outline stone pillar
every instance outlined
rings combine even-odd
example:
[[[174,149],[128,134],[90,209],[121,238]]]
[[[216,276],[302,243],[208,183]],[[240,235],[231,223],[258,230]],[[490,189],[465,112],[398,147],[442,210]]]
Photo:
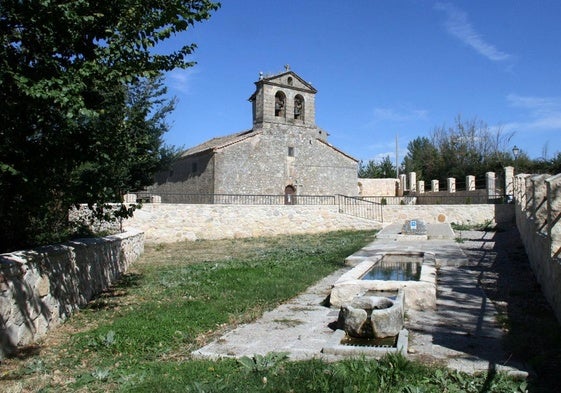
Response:
[[[532,175],[528,175],[524,180],[524,184],[523,187],[525,195],[525,203],[523,207],[526,212],[526,216],[529,218],[533,217],[533,197],[534,193],[533,190]]]
[[[487,194],[488,198],[496,198],[496,177],[494,172],[487,172],[486,175],[486,184]]]
[[[399,177],[399,184],[398,195],[399,197],[403,196],[407,188],[406,185],[406,175],[404,174],[400,174]]]
[[[508,197],[514,194],[514,167],[510,166],[508,166],[504,168],[505,174],[505,186],[504,184],[505,193]]]
[[[434,192],[438,192],[439,190],[439,181],[435,179],[431,181],[431,191]]]
[[[454,178],[447,178],[447,191],[451,193],[455,193],[456,191],[456,179]]]
[[[467,177],[466,175],[466,190],[469,191],[475,191],[476,189],[475,178],[476,177],[472,175],[468,175]]]
[[[137,198],[136,194],[125,194],[123,197],[123,203],[136,203]]]
[[[547,203],[548,217],[547,221],[548,227],[547,231],[551,242],[551,256],[555,258],[561,258],[561,177],[561,173],[546,179],[548,204]]]
[[[526,207],[527,202],[526,185],[526,178],[530,176],[527,174],[519,174],[514,176],[514,190],[515,202],[519,207],[520,210],[526,210],[527,206]]]
[[[425,192],[425,182],[421,180],[419,181],[417,181],[417,192],[420,193],[420,194]]]
[[[416,177],[416,173],[414,172],[409,172],[409,182],[410,192],[414,193],[415,191],[416,193],[416,183],[417,185]]]
[[[531,177],[531,181],[533,190],[532,203],[532,214],[531,216],[534,220],[536,231],[543,234],[547,234],[547,214],[548,216],[547,207],[547,188],[545,180],[551,176],[547,174],[539,175]]]

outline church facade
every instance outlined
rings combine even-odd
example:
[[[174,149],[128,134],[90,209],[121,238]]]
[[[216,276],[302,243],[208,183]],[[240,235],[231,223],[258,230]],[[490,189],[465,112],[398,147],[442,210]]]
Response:
[[[256,195],[357,195],[357,179],[358,161],[327,142],[328,134],[315,125],[315,99],[316,89],[289,69],[282,73],[266,77],[261,76],[255,84],[257,89],[249,99],[252,105],[253,129],[226,136],[215,138],[185,151],[173,165],[171,171],[159,173],[156,177],[155,184],[147,191],[162,197],[162,202],[166,202],[166,194],[233,194]]]

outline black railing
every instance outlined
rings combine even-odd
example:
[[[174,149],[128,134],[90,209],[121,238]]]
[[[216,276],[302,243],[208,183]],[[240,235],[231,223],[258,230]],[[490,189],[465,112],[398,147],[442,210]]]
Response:
[[[444,205],[448,204],[452,205],[469,204],[496,204],[509,203],[509,199],[500,193],[489,195],[486,190],[476,190],[474,191],[442,192],[412,193],[402,197],[386,196],[362,196],[361,199],[379,203],[382,205],[431,205],[440,204]]]
[[[359,197],[350,197],[342,195],[339,195],[339,212],[357,217],[374,220],[382,222],[383,218],[382,204],[368,200],[363,199]]]
[[[453,205],[486,204],[502,204],[507,202],[505,196],[496,194],[492,195],[488,195],[485,193],[464,193],[455,195],[451,194],[445,195],[417,194],[415,204],[418,205]]]
[[[136,193],[138,202],[149,203],[153,202],[187,204],[221,204],[246,205],[342,205],[344,212],[352,208],[356,210],[358,215],[366,218],[373,217],[380,217],[381,213],[371,213],[366,211],[380,209],[384,205],[419,205],[450,204],[496,204],[509,203],[508,198],[501,194],[488,195],[486,190],[476,190],[474,191],[443,192],[411,193],[402,197],[390,196],[367,196],[355,197],[327,195],[300,195],[290,194],[286,195],[216,194],[197,194],[163,193],[154,194],[146,192],[140,192]],[[364,208],[365,212],[359,213],[360,209]]]
[[[362,196],[361,199],[372,202],[378,203],[382,205],[416,205],[416,196],[405,196],[401,197],[393,196]]]
[[[149,203],[157,200],[162,203],[193,204],[222,204],[245,205],[334,205],[337,203],[335,195],[296,195],[292,194],[286,195],[231,194],[192,194],[170,193],[162,193],[154,194],[143,192],[137,192],[137,201]]]

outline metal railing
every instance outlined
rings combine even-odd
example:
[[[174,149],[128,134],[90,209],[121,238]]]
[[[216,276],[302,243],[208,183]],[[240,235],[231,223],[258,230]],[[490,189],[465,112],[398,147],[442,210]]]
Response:
[[[143,192],[137,192],[137,201],[150,203],[153,202],[155,197],[159,197],[159,202],[164,203],[191,204],[222,204],[245,205],[334,205],[337,203],[335,195],[282,195],[238,194],[192,194],[170,193],[160,193],[154,194]]]
[[[339,204],[339,212],[357,217],[369,219],[382,222],[383,218],[382,204],[368,200],[363,199],[359,197],[352,197],[341,195],[338,196]]]
[[[497,194],[493,195],[475,193],[471,195],[467,194],[459,195],[440,195],[420,194],[416,196],[416,205],[458,205],[465,204],[463,205],[478,204],[500,204],[507,203],[506,196]]]
[[[363,196],[362,199],[379,203],[382,205],[433,205],[440,204],[444,205],[477,204],[496,204],[509,203],[508,198],[501,194],[488,195],[487,193],[473,192],[441,193],[432,193],[417,193],[401,197],[387,196]]]

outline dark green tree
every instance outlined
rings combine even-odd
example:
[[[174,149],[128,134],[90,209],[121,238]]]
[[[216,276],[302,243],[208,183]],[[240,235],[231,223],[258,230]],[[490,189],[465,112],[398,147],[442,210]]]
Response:
[[[561,152],[558,152],[550,161],[549,173],[553,174],[557,174],[561,173]]]
[[[433,179],[439,179],[442,171],[442,158],[440,152],[427,137],[418,137],[408,143],[408,151],[403,161],[403,165],[405,172],[416,172],[419,179],[423,179],[429,181]]]
[[[389,156],[387,156],[379,162],[373,160],[369,160],[366,164],[361,161],[359,165],[359,171],[358,176],[361,178],[394,178],[396,175],[395,167],[392,162]]]
[[[4,251],[56,240],[69,229],[68,210],[74,204],[84,202],[97,207],[97,213],[103,215],[106,202],[119,202],[123,192],[147,184],[162,155],[161,133],[166,127],[157,113],[166,114],[166,104],[155,110],[160,72],[194,65],[186,60],[195,48],[194,43],[164,54],[156,46],[164,40],[207,18],[219,5],[207,0],[129,0],[94,2],[89,0],[1,0],[0,5],[0,73],[0,143],[0,250]],[[141,100],[140,90],[152,98]],[[130,214],[125,208],[120,213]]]
[[[408,145],[408,152],[404,159],[403,164],[406,172],[416,172],[419,179],[427,181],[434,179],[445,182],[448,177],[453,177],[461,179],[468,175],[473,175],[479,178],[484,178],[486,172],[490,171],[501,172],[506,165],[513,165],[513,158],[509,151],[509,141],[513,134],[504,134],[501,130],[491,131],[485,123],[476,119],[465,121],[458,115],[453,127],[436,127],[429,138],[419,137],[411,141]]]

